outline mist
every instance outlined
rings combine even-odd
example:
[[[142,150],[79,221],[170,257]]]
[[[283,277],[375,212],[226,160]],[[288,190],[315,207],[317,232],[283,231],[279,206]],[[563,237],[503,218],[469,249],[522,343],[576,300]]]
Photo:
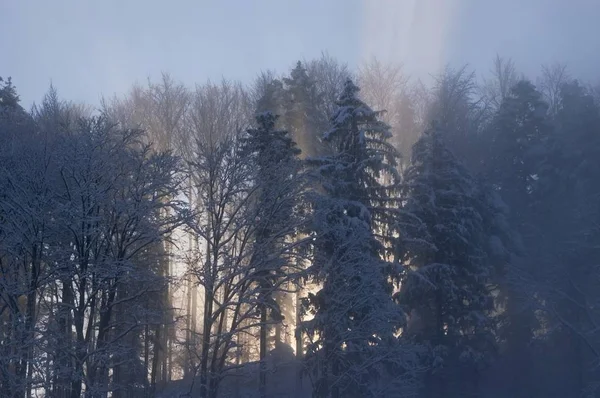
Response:
[[[372,1],[294,1],[283,3],[268,1],[242,2],[177,1],[167,7],[155,1],[104,2],[93,4],[61,0],[50,4],[42,1],[4,2],[0,7],[0,46],[4,51],[1,67],[19,84],[21,97],[26,108],[40,99],[52,81],[68,99],[98,105],[101,95],[124,94],[133,82],[145,82],[148,77],[156,79],[163,70],[187,84],[224,78],[250,83],[261,70],[272,69],[283,73],[298,59],[316,58],[324,51],[354,68],[373,57],[388,62],[404,64],[411,75],[424,78],[437,73],[449,62],[456,68],[468,63],[481,75],[489,73],[490,63],[496,54],[513,59],[521,72],[529,76],[537,75],[542,64],[565,63],[581,79],[595,81],[600,58],[597,51],[600,41],[595,22],[600,16],[600,5],[592,0],[558,1],[530,0],[524,3],[515,1],[430,0]]]
[[[600,3],[592,0],[552,1],[399,0],[395,1],[173,1],[87,2],[4,1],[0,10],[0,398],[283,397],[413,397],[417,398],[600,397],[600,30]]]

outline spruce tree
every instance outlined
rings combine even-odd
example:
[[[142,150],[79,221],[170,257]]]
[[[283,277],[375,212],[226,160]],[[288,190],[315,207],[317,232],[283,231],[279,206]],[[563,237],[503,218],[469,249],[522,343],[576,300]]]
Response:
[[[259,388],[261,397],[266,397],[266,372],[267,338],[270,325],[280,323],[283,319],[280,306],[276,299],[276,295],[284,290],[284,284],[291,280],[287,267],[287,260],[292,256],[290,239],[298,230],[300,218],[297,209],[302,189],[298,156],[300,152],[295,143],[289,136],[287,131],[274,129],[277,117],[269,112],[256,115],[257,128],[247,130],[247,134],[244,138],[242,150],[245,155],[250,156],[255,194],[253,217],[255,221],[253,249],[249,265],[254,269],[254,276],[257,286],[257,298],[260,315],[260,326],[259,351],[260,363]]]
[[[525,231],[527,219],[526,215],[531,209],[532,188],[536,185],[536,179],[540,174],[543,163],[548,154],[551,131],[551,125],[547,115],[548,106],[543,100],[533,84],[523,79],[515,85],[502,103],[498,112],[492,121],[486,166],[486,175],[490,182],[494,184],[511,209],[512,218],[516,226],[526,235],[533,231]]]
[[[484,221],[479,211],[478,188],[474,180],[446,146],[440,130],[434,127],[424,133],[414,146],[411,162],[405,173],[403,214],[400,219],[415,218],[425,225],[426,233],[422,235],[431,243],[421,247],[430,249],[406,253],[407,267],[398,300],[411,315],[411,327],[407,331],[415,340],[429,346],[433,357],[433,364],[426,381],[427,396],[437,397],[452,392],[467,391],[466,386],[449,385],[448,380],[476,380],[476,374],[494,350],[494,324],[492,314],[494,307],[490,286],[493,271],[486,257],[486,249]]]
[[[386,261],[384,242],[378,238],[377,230],[384,230],[384,224],[391,216],[392,194],[397,187],[398,176],[395,170],[397,152],[387,141],[391,136],[388,125],[378,120],[378,114],[357,98],[358,87],[349,79],[337,103],[338,108],[331,118],[331,128],[323,137],[334,149],[333,155],[312,160],[322,188],[314,202],[314,259],[311,271],[320,288],[307,298],[307,310],[314,317],[304,325],[310,340],[307,352],[308,365],[316,373],[315,395],[322,397],[364,397],[387,396],[405,393],[406,382],[411,381],[406,365],[411,359],[412,352],[404,352],[396,336],[398,331],[404,324],[404,315],[392,299],[389,280],[390,263]]]
[[[542,269],[539,265],[549,259],[550,252],[544,249],[545,245],[540,237],[546,235],[551,229],[540,227],[546,222],[547,214],[535,199],[544,196],[546,181],[554,179],[550,161],[555,155],[552,142],[552,126],[548,117],[548,106],[543,100],[541,94],[532,83],[522,79],[515,84],[504,98],[490,125],[485,165],[485,175],[510,209],[508,220],[516,233],[516,247],[521,254],[507,272],[501,295],[504,301],[501,327],[499,331],[508,368],[509,378],[514,389],[509,393],[526,395],[531,392],[534,364],[535,333],[540,329],[539,317],[535,313],[540,304],[539,300],[541,275]]]
[[[276,115],[283,113],[284,101],[284,96],[285,94],[282,81],[267,75],[263,75],[257,82],[256,86],[257,96],[255,106],[255,111],[257,115],[267,112],[271,112]]]
[[[589,320],[599,316],[597,304],[599,300],[596,283],[598,276],[597,259],[600,254],[600,210],[597,199],[600,195],[599,179],[600,175],[600,112],[593,99],[576,80],[561,85],[558,95],[551,149],[541,169],[532,195],[533,204],[541,216],[535,219],[540,231],[535,237],[537,259],[545,265],[537,271],[537,279],[542,286],[544,317],[553,327],[548,331],[544,344],[553,349],[540,350],[537,355],[540,359],[542,369],[549,363],[559,368],[563,377],[558,385],[551,384],[551,389],[565,395],[575,391],[582,394],[598,376],[598,372],[590,372],[585,364],[595,360],[599,346],[596,342],[599,335],[595,323]]]
[[[290,131],[293,137],[310,157],[323,154],[325,149],[323,143],[318,135],[322,130],[320,130],[319,113],[317,109],[317,105],[320,101],[320,97],[316,89],[315,81],[308,76],[306,69],[299,60],[296,66],[290,73],[290,78],[283,78],[284,88],[282,122],[286,129]]]

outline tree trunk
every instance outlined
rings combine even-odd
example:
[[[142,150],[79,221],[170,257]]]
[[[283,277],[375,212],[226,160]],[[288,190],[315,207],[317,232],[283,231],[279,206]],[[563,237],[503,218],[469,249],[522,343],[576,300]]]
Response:
[[[207,381],[208,383],[208,365],[210,345],[212,325],[211,319],[213,310],[213,301],[211,296],[212,288],[209,283],[205,288],[204,301],[203,327],[202,346],[200,368],[200,398],[208,398],[209,391]]]
[[[149,396],[148,369],[150,368],[149,359],[149,328],[148,321],[146,315],[146,324],[144,328],[144,367],[145,371],[144,378],[144,385],[145,397],[148,398]]]
[[[192,281],[191,278],[187,280],[187,284],[186,307],[186,311],[187,315],[186,320],[186,337],[185,342],[187,347],[186,350],[185,358],[184,379],[186,379],[192,375],[192,357],[191,353],[192,348],[191,341],[192,341],[191,336],[191,288]]]
[[[166,312],[169,326],[169,332],[166,336],[167,342],[167,354],[166,358],[168,367],[167,368],[167,381],[171,381],[172,373],[173,351],[173,341],[175,338],[175,327],[173,324],[174,317],[172,313],[172,291],[170,283],[167,283],[166,294],[167,295],[166,300],[168,304],[168,308]],[[166,242],[167,250],[167,255],[168,268],[167,282],[173,274],[173,265],[171,260],[172,248],[172,244],[168,241]]]
[[[295,337],[295,351],[297,367],[297,378],[296,376],[297,383],[296,388],[298,396],[301,394],[303,383],[303,369],[302,365],[303,357],[303,344],[302,339],[301,316],[301,308],[302,304],[301,301],[300,290],[298,289],[295,293],[295,329],[294,333]]]
[[[27,337],[26,362],[25,360],[26,368],[26,397],[31,397],[32,387],[32,378],[33,374],[32,370],[33,352],[33,340],[35,337],[35,332],[34,332],[36,312],[37,291],[38,265],[33,265],[32,274],[30,285],[30,290],[27,299],[26,329]]]
[[[334,358],[331,356],[332,350],[332,346],[330,342],[326,338],[324,343],[323,352],[323,357],[325,360],[320,359],[320,361],[317,366],[317,372],[320,372],[317,379],[319,382],[317,387],[318,391],[317,396],[330,398],[330,390],[331,386],[330,373],[330,368],[333,364],[329,362],[329,358]],[[324,335],[329,334],[324,331]]]
[[[276,323],[275,327],[274,346],[275,349],[279,347],[281,347],[280,346],[282,342],[281,333],[282,327],[283,325],[281,321],[277,323]]]
[[[62,280],[62,301],[59,305],[58,312],[58,320],[59,332],[56,337],[57,344],[55,369],[56,379],[56,386],[57,395],[62,398],[71,397],[80,398],[82,378],[71,380],[74,373],[72,357],[71,359],[69,352],[72,348],[71,335],[72,323],[71,309],[73,306],[73,295],[69,279]]]
[[[332,374],[331,394],[331,398],[340,398],[340,376],[339,361],[335,358],[333,359],[331,375]]]
[[[97,343],[95,348],[96,354],[102,355],[107,345],[108,339],[110,332],[110,322],[112,318],[112,310],[116,295],[117,289],[117,281],[109,288],[109,291],[106,300],[103,304],[103,308],[100,312],[100,317],[98,327],[98,332]],[[94,390],[99,389],[103,391],[107,390],[108,386],[108,367],[105,360],[98,361],[97,358],[92,361],[91,365],[88,369],[88,378],[90,385]],[[99,393],[89,394],[86,391],[86,396],[100,397],[104,395]]]
[[[155,395],[156,388],[157,376],[159,372],[160,360],[159,362],[161,349],[160,348],[161,332],[160,334],[161,326],[159,323],[156,327],[154,342],[152,363],[151,378],[150,385],[151,383],[151,396]]]
[[[259,394],[261,398],[266,398],[266,364],[267,342],[267,333],[268,329],[267,320],[267,308],[263,301],[260,306],[261,319],[259,345],[259,367]]]

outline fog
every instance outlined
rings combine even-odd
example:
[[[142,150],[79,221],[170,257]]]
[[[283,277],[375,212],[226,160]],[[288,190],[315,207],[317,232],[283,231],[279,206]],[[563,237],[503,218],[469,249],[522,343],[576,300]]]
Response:
[[[557,62],[568,64],[573,73],[582,79],[595,80],[600,61],[600,39],[596,22],[600,17],[600,5],[596,0],[551,1],[433,0],[361,1],[357,0],[303,1],[203,1],[179,0],[168,4],[153,0],[86,2],[63,0],[50,2],[29,0],[25,1],[3,1],[0,5],[0,47],[3,51],[1,65],[4,73],[17,81],[25,105],[40,99],[51,81],[71,100],[97,104],[101,94],[125,93],[132,82],[158,77],[162,70],[189,84],[222,77],[249,82],[262,70],[271,69],[283,72],[298,59],[316,58],[324,51],[353,67],[374,56],[385,62],[403,63],[411,74],[426,77],[448,63],[458,66],[468,63],[481,74],[489,72],[490,62],[496,54],[513,58],[519,70],[527,75],[536,74],[542,64]]]
[[[600,0],[465,0],[145,1],[0,1],[0,398],[305,397],[330,398],[561,398],[600,397]]]

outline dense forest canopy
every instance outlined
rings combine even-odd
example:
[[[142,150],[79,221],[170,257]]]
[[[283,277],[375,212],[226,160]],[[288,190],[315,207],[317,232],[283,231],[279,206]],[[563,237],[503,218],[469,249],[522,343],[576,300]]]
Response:
[[[28,111],[21,106],[18,84],[5,75],[0,81],[0,396],[10,398],[204,397],[516,397],[600,397],[600,86],[576,79],[563,64],[544,65],[538,76],[524,76],[512,60],[498,56],[483,74],[466,67],[446,68],[427,84],[406,74],[402,66],[373,59],[355,70],[327,55],[293,63],[285,74],[263,70],[250,85],[228,79],[187,86],[168,74],[132,87],[125,95],[104,98],[99,108],[63,99],[55,86]]]

